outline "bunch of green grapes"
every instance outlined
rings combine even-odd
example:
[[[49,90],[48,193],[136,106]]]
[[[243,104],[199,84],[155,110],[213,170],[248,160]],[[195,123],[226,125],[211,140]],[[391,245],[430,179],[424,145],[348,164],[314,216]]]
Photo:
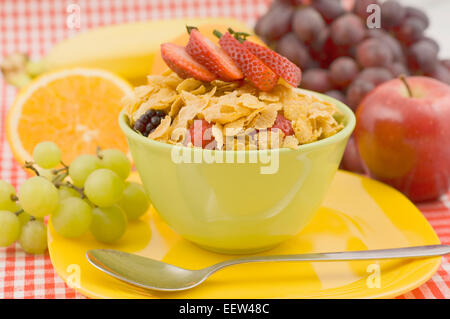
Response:
[[[44,222],[44,217],[50,215],[50,220],[56,232],[67,238],[77,238],[90,231],[97,240],[104,243],[112,243],[120,239],[126,230],[128,220],[136,220],[148,210],[149,201],[141,184],[126,181],[130,173],[131,165],[125,154],[116,149],[98,150],[96,155],[80,155],[68,166],[61,161],[61,152],[58,146],[52,142],[42,142],[37,145],[33,152],[33,162],[26,162],[25,167],[34,171],[36,175],[25,181],[20,187],[17,194],[13,186],[7,182],[0,180],[0,246],[6,247],[18,240],[24,250],[29,253],[43,253],[47,248],[47,227]]]

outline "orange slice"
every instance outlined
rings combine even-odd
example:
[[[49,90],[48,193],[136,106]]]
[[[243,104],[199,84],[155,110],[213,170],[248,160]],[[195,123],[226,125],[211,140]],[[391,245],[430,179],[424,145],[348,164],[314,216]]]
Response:
[[[21,164],[32,159],[32,151],[36,144],[42,141],[53,141],[61,148],[64,162],[69,163],[79,154],[95,153],[97,146],[104,148],[117,148],[125,152],[129,151],[126,141],[119,128],[118,117],[122,108],[121,99],[128,94],[132,94],[132,88],[129,83],[116,75],[107,71],[99,69],[75,68],[47,73],[37,78],[19,93],[9,111],[6,126],[7,137],[16,160]]]

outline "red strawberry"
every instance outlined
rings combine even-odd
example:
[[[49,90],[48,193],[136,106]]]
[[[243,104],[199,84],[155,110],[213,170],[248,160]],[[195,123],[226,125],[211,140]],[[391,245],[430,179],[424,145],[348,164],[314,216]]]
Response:
[[[295,134],[294,133],[294,132],[290,121],[286,119],[283,115],[279,114],[278,114],[274,124],[272,127],[273,128],[277,128],[283,131],[283,132],[286,136]]]
[[[219,44],[225,50],[238,65],[246,77],[254,86],[263,91],[270,91],[277,83],[279,77],[258,58],[245,48],[246,47],[236,39],[228,32],[220,37]]]
[[[163,59],[170,68],[182,78],[187,78],[192,77],[200,81],[209,82],[217,79],[216,75],[212,73],[206,68],[193,59],[186,51],[184,47],[171,43],[165,43],[161,45],[161,55]]]
[[[201,120],[196,119],[193,122],[189,130],[190,138],[191,142],[194,146],[199,147],[205,148],[207,146],[215,140],[212,134],[212,124],[203,119]]]
[[[300,83],[302,73],[299,67],[284,57],[272,50],[256,43],[249,41],[244,41],[243,44],[247,49],[265,63],[268,67],[294,87],[298,87]]]
[[[244,75],[230,56],[225,51],[203,35],[197,29],[190,29],[190,37],[186,49],[187,53],[210,71],[215,74],[221,79],[225,81],[232,81],[242,79]]]

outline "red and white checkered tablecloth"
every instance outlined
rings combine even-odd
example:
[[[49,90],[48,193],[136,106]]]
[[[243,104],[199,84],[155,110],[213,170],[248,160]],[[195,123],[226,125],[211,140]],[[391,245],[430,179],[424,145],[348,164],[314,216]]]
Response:
[[[83,30],[103,25],[133,21],[165,18],[230,16],[246,21],[250,24],[254,23],[255,19],[265,11],[271,0],[102,0],[0,0],[0,55],[4,56],[13,52],[28,52],[33,59],[44,55],[54,43]],[[7,248],[0,248],[0,299],[7,298],[84,298],[67,286],[55,273],[48,255],[29,255],[24,253],[17,244]],[[7,85],[0,77],[0,178],[9,181],[16,187],[25,179],[25,173],[15,161],[5,137],[5,120],[7,111],[15,96],[17,90]],[[398,298],[450,298],[450,258],[446,257],[436,274],[426,284]],[[419,207],[436,231],[443,243],[450,244],[450,193],[437,202],[420,205]],[[67,7],[70,3],[77,3],[81,9],[81,30],[70,30],[66,27]]]

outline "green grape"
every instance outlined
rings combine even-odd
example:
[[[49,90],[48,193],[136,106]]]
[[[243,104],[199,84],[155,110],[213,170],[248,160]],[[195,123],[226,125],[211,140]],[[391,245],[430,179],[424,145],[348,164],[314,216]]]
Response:
[[[28,223],[28,220],[29,222],[32,216],[29,214],[23,211],[24,212],[21,212],[18,216],[20,223],[22,227],[27,223]]]
[[[99,155],[101,159],[101,164],[103,168],[109,169],[113,171],[117,174],[124,180],[129,176],[131,168],[131,163],[127,157],[124,153],[117,149],[108,149],[100,152]]]
[[[22,227],[26,224],[32,219],[32,217],[31,215],[24,211],[23,211],[19,213],[18,216],[21,226]],[[39,218],[33,217],[35,219],[40,221],[44,221],[44,218]],[[20,210],[20,205],[19,208]]]
[[[102,168],[95,171],[89,175],[85,182],[84,191],[89,200],[94,204],[101,207],[107,207],[111,206],[119,201],[123,193],[124,183],[120,177],[115,173],[111,170]]]
[[[52,183],[43,177],[35,176],[25,181],[19,189],[19,198],[21,206],[26,212],[35,217],[41,218],[52,213],[58,205],[59,196],[58,195],[58,191]]]
[[[100,168],[100,159],[93,155],[88,155],[84,154],[86,155],[81,155],[76,158],[72,162],[69,167],[69,175],[73,182],[75,186],[79,187],[83,187],[87,177],[94,171]]]
[[[93,218],[91,226],[91,231],[93,235],[99,242],[106,243],[112,243],[116,241],[122,237],[126,230],[127,222],[126,216],[122,209],[119,206],[115,205],[114,206],[103,208],[98,207],[93,209]]]
[[[16,192],[13,186],[9,183],[3,180],[0,180],[0,210],[6,210],[12,212],[18,211],[17,210],[17,206],[16,202],[12,200],[12,196],[16,196]]]
[[[48,169],[38,168],[39,175],[45,178],[50,181],[54,180],[52,179],[57,175],[53,174],[52,169]]]
[[[128,182],[125,184],[125,188],[123,192],[123,195],[118,204],[125,212],[129,220],[136,220],[145,213],[148,209],[150,204],[147,196],[142,185],[132,182]]]
[[[61,201],[58,207],[51,217],[51,221],[57,233],[65,237],[70,238],[79,237],[89,230],[92,219],[92,208],[84,201],[80,198],[74,197],[70,197]]]
[[[73,197],[77,197],[79,198],[81,196],[79,192],[74,189],[70,187],[64,185],[59,187],[58,192],[59,196],[59,200],[61,201],[67,198]]]
[[[38,220],[33,220],[28,222],[25,226],[22,227],[22,230],[19,238],[19,242],[22,248],[28,253],[37,254],[41,254],[45,252],[47,248],[47,227],[42,221]]]
[[[53,168],[59,165],[61,161],[61,151],[57,145],[53,142],[41,142],[34,147],[33,154],[33,158],[37,165],[45,169]]]
[[[0,210],[0,247],[7,247],[13,243],[19,238],[21,225],[18,217],[13,213],[9,211]]]

